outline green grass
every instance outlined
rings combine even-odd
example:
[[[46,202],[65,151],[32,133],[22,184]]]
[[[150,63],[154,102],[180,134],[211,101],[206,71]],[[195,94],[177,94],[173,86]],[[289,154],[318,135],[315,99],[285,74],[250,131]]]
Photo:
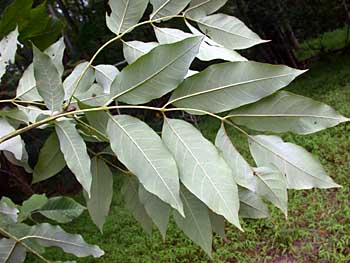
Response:
[[[339,50],[345,48],[348,43],[350,39],[347,39],[348,31],[348,27],[343,27],[345,28],[340,28],[333,31],[324,33],[319,37],[307,40],[301,44],[299,49],[295,51],[296,56],[300,61],[305,60],[318,55],[322,52],[327,52],[335,50]]]
[[[285,140],[302,145],[318,157],[324,165],[329,174],[338,183],[344,186],[340,189],[300,191],[289,191],[289,216],[287,221],[277,209],[272,209],[272,218],[262,220],[247,220],[242,224],[246,233],[242,233],[232,226],[227,225],[228,242],[215,236],[213,259],[209,259],[204,253],[178,230],[173,222],[169,225],[167,241],[163,242],[159,233],[155,230],[152,236],[146,235],[138,224],[123,207],[120,197],[116,194],[112,206],[111,213],[106,223],[103,236],[94,226],[86,213],[71,224],[65,226],[66,230],[75,233],[82,233],[88,242],[100,245],[107,254],[99,260],[90,258],[77,260],[86,263],[156,263],[160,262],[183,263],[216,262],[220,263],[247,262],[326,262],[334,263],[343,262],[350,262],[350,209],[349,205],[350,175],[350,124],[343,124],[336,127],[312,135],[304,136],[289,134],[281,135]],[[293,92],[311,97],[329,104],[346,116],[350,116],[350,57],[334,57],[317,64],[303,77],[294,82],[288,89]],[[218,122],[209,118],[201,120],[200,127],[208,138],[213,139],[219,126]],[[233,130],[229,130],[233,140],[243,154],[248,158],[247,144],[245,138]],[[47,258],[64,260],[73,259],[57,250],[49,250],[46,254]],[[120,178],[116,177],[115,190],[119,190]],[[28,262],[40,262],[31,255]]]

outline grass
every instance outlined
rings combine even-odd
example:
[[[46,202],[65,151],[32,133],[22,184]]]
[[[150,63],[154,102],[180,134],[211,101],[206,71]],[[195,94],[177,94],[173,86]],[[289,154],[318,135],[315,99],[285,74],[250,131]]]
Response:
[[[107,254],[99,260],[90,258],[78,260],[77,262],[92,263],[158,263],[162,262],[181,263],[206,263],[213,262],[222,263],[245,262],[338,262],[350,262],[350,209],[349,205],[350,175],[350,124],[344,124],[312,135],[302,136],[290,134],[281,134],[285,140],[302,145],[320,159],[328,173],[338,183],[344,186],[340,189],[300,191],[289,191],[289,216],[287,221],[277,209],[272,209],[272,218],[262,220],[247,220],[242,224],[246,233],[242,233],[232,226],[227,225],[228,242],[215,236],[214,243],[215,250],[212,260],[178,230],[173,222],[169,225],[167,241],[163,242],[159,233],[155,230],[151,237],[145,234],[139,225],[123,207],[120,197],[116,194],[112,204],[111,213],[106,223],[103,236],[94,226],[86,213],[71,224],[65,226],[66,230],[75,233],[82,233],[86,240],[91,243],[100,245]],[[300,94],[308,96],[331,105],[344,115],[350,116],[350,57],[333,57],[313,65],[310,71],[291,85],[288,90]],[[199,125],[205,135],[210,139],[214,138],[219,125],[216,121],[208,118],[201,121]],[[245,138],[233,130],[230,130],[231,137],[242,153],[248,158],[247,144]],[[46,253],[47,258],[65,260],[74,259],[53,248]],[[116,177],[115,188],[117,192],[120,185],[120,177]],[[30,256],[27,262],[39,262],[34,257]]]
[[[345,28],[340,28],[333,31],[324,33],[319,37],[311,39],[305,41],[301,44],[299,49],[295,51],[296,57],[301,61],[306,60],[312,57],[319,55],[323,52],[327,53],[327,52],[336,50],[340,50],[344,48],[349,44],[350,38],[348,40],[348,27],[343,27]]]

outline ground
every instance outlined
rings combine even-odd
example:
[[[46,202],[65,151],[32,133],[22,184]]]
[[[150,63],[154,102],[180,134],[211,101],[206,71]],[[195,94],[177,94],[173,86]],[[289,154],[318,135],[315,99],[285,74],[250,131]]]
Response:
[[[243,224],[244,234],[231,225],[226,226],[228,238],[227,242],[216,236],[214,242],[214,251],[211,259],[179,231],[173,222],[169,225],[167,239],[163,242],[159,233],[155,230],[151,237],[146,234],[128,212],[124,209],[119,195],[115,194],[110,214],[102,235],[93,224],[86,213],[71,224],[64,227],[67,231],[74,233],[81,233],[88,242],[100,245],[107,254],[100,259],[81,259],[76,262],[93,263],[156,263],[160,262],[179,263],[196,263],[269,262],[328,263],[350,262],[350,209],[349,205],[350,189],[350,124],[348,123],[309,136],[299,136],[291,134],[282,134],[284,139],[301,145],[318,157],[331,177],[344,187],[337,189],[325,190],[289,191],[289,213],[287,221],[277,209],[272,209],[272,215],[271,219],[255,220],[246,220]],[[309,96],[332,106],[345,116],[350,116],[350,57],[342,55],[327,58],[311,67],[311,70],[288,87],[288,90],[298,94]],[[219,126],[213,119],[205,118],[198,124],[207,138],[213,139]],[[248,156],[246,139],[230,129],[230,135],[242,153]],[[74,259],[56,250],[49,250],[46,254],[47,258],[65,260]],[[115,191],[119,191],[120,177],[116,176]],[[31,255],[28,262],[38,262]]]

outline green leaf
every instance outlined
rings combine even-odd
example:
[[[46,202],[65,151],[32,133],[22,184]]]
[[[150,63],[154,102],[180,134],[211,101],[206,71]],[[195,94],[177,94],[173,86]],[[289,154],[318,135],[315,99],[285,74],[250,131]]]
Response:
[[[209,215],[211,223],[211,225],[213,232],[219,235],[224,239],[226,239],[225,226],[225,219],[223,216],[219,215],[218,215],[210,210],[209,211]]]
[[[64,71],[64,67],[62,61],[65,48],[64,38],[62,36],[58,41],[53,44],[48,48],[45,51],[45,52],[51,59],[53,63],[56,67],[60,77],[61,77]]]
[[[113,195],[113,176],[109,168],[104,161],[101,160],[97,157],[92,159],[91,167],[92,173],[91,198],[88,198],[86,194],[84,194],[86,201],[87,207],[91,218],[98,228],[103,232],[103,226],[105,222],[107,216],[108,216]]]
[[[39,94],[36,88],[36,83],[34,75],[34,70],[33,63],[31,63],[24,72],[19,82],[16,92],[16,98],[21,99],[25,101],[43,101],[43,98]],[[44,51],[44,53],[48,55],[52,61],[52,62],[56,67],[59,75],[62,76],[63,70],[64,70],[62,62],[65,47],[63,37]]]
[[[146,211],[148,215],[152,220],[154,223],[158,228],[163,238],[165,241],[167,227],[169,222],[170,214],[171,209],[169,205],[162,201],[156,196],[150,193],[140,184],[139,187],[139,197],[142,204],[143,204]]]
[[[203,39],[205,40],[201,43],[197,57],[199,59],[203,61],[209,61],[217,59],[220,59],[228,61],[245,61],[247,60],[235,51],[227,49],[223,47],[218,44],[212,42],[212,40],[210,44],[206,41],[206,38]],[[183,40],[190,37],[192,37],[195,35],[188,33],[186,33],[178,29],[153,27],[158,41],[162,44],[168,44]],[[194,34],[200,36],[205,36],[201,34]]]
[[[147,7],[149,0],[109,0],[109,5],[112,11],[110,15],[106,15],[106,22],[108,27],[111,31],[117,35],[123,33],[127,30],[133,26],[137,24],[142,17]]]
[[[48,200],[38,211],[38,212],[46,217],[59,223],[68,223],[80,216],[85,209],[85,207],[84,207],[75,201],[74,199],[66,197],[53,197]]]
[[[168,16],[176,15],[180,13],[189,3],[192,0],[150,0],[151,3],[153,7],[153,12],[151,15],[151,20],[156,19]]]
[[[22,23],[19,23],[20,28],[24,27],[28,22],[30,12],[33,2],[32,0],[15,0],[5,9],[2,15],[0,22],[0,37],[2,37],[8,34],[12,31],[18,26],[18,22],[20,21]]]
[[[79,94],[75,95],[75,98],[84,103],[88,105],[96,107],[104,105],[109,99],[109,94],[105,93],[104,94],[103,87],[98,84],[94,83],[89,89],[82,93],[80,91]]]
[[[252,31],[241,21],[235,17],[224,14],[216,14],[210,16],[204,17],[194,21],[198,23],[199,28],[207,35],[216,42],[229,49],[237,50],[244,49],[254,46],[258,44],[269,42],[265,40],[262,40],[257,34]]]
[[[111,142],[111,148],[118,158],[132,173],[136,175],[146,190],[155,195],[181,213],[183,213],[183,209],[179,194],[179,183],[178,170],[174,159],[157,134],[146,124],[136,118],[126,115],[118,115],[110,118],[107,129],[107,133]]]
[[[291,143],[285,143],[280,137],[274,136],[258,135],[260,136],[249,136],[249,147],[254,159],[258,166],[267,166],[272,163],[287,177],[287,187],[290,189],[310,189],[314,187],[317,188],[326,188],[341,187],[333,181],[326,173],[319,161],[302,147]]]
[[[0,201],[0,210],[1,222],[5,217],[5,220],[6,222],[8,218],[11,222],[17,222],[18,218],[18,212],[19,212],[17,208],[13,207],[11,207],[7,204],[3,198]]]
[[[190,7],[190,8],[184,13],[190,17],[197,18],[199,18],[204,17],[217,11],[226,4],[227,0],[191,0]]]
[[[308,134],[317,132],[326,128],[332,127],[344,122],[350,121],[349,119],[341,115],[327,105],[313,100],[309,98],[298,95],[285,91],[281,91],[256,103],[239,108],[231,112],[232,120],[236,123],[258,131],[287,132],[293,132],[299,134]]]
[[[34,75],[36,83],[36,87],[39,93],[42,97],[46,105],[52,112],[61,110],[64,99],[64,92],[62,83],[61,78],[55,65],[51,59],[48,55],[42,52],[33,45],[33,50],[34,56],[33,61],[34,71]]]
[[[132,64],[126,67],[115,79],[112,84],[111,91],[111,102],[115,99],[119,101],[131,104],[142,104],[163,96],[177,87],[184,79],[189,69],[191,63],[197,54],[202,38],[198,37],[193,37],[173,44],[163,45],[156,47],[147,54],[141,57]]]
[[[268,208],[259,195],[256,194],[256,193],[242,187],[238,187],[239,191],[240,206],[239,215],[243,218],[255,218],[253,219],[265,218],[269,217],[269,212]]]
[[[33,172],[31,167],[30,167],[28,163],[29,157],[27,152],[25,148],[25,145],[23,140],[20,140],[23,153],[21,159],[16,159],[15,155],[11,152],[7,151],[4,151],[3,153],[6,159],[11,163],[17,166],[22,167],[24,168],[27,173],[31,173]]]
[[[45,118],[50,117],[51,113],[51,111],[49,110],[43,110],[37,107],[33,106],[28,106],[26,107],[20,107],[19,109],[27,116],[28,120],[30,123],[34,123]]]
[[[170,99],[169,105],[171,103],[178,107],[192,108],[217,113],[222,112],[255,102],[265,97],[286,86],[304,71],[290,68],[286,66],[273,65],[249,61],[244,62],[231,62],[213,65],[203,71],[184,81],[174,92]],[[195,114],[204,114],[199,112],[191,112]]]
[[[46,26],[50,19],[47,13],[46,6],[47,5],[46,1],[45,1],[35,6],[37,7],[29,9],[23,11],[28,11],[27,16],[28,14],[27,21],[26,20],[23,26],[22,21],[19,22],[20,26],[20,38],[22,41],[30,39],[33,36],[40,35],[45,30]],[[30,0],[29,2],[33,2],[34,1]]]
[[[28,116],[21,110],[20,109],[22,108],[16,109],[12,108],[8,108],[4,107],[6,108],[1,109],[0,114],[1,117],[6,117],[13,120],[23,123],[27,124],[29,123]]]
[[[181,187],[181,199],[183,200],[185,215],[186,217],[181,216],[180,214],[175,211],[174,214],[174,218],[178,226],[191,240],[197,244],[209,255],[211,255],[212,245],[212,231],[211,224],[209,216],[209,212],[207,206],[203,203],[195,196],[188,191],[185,187]]]
[[[109,117],[107,113],[102,111],[93,111],[89,112],[85,112],[85,116],[91,126],[101,133],[107,137],[106,132]],[[88,109],[93,107],[89,105],[87,105],[79,101],[78,102],[79,108],[82,109]],[[101,136],[98,137],[102,140]]]
[[[49,16],[47,10],[47,1],[35,5],[35,8],[32,8],[33,4],[33,0],[14,0],[8,7],[2,15],[2,18],[0,22],[0,37],[4,36],[17,27],[20,34],[19,38],[21,42],[26,44],[30,42],[33,43],[42,50],[46,48],[56,40],[61,34],[62,29],[64,25],[62,22],[55,18]]]
[[[76,235],[70,234],[64,231],[61,227],[57,226],[53,226],[45,223],[32,227],[30,234],[26,237],[22,238],[28,240],[34,240],[42,246],[47,247],[56,247],[61,248],[64,252],[72,254],[78,257],[92,256],[96,258],[103,256],[104,252],[98,247],[87,244],[80,235]]]
[[[23,263],[26,257],[26,250],[22,245],[18,244],[15,240],[2,238],[4,239],[0,239],[0,263]]]
[[[140,202],[138,192],[139,183],[135,177],[129,177],[124,180],[124,183],[122,187],[121,192],[124,198],[126,208],[131,212],[134,217],[141,225],[144,230],[149,234],[152,232],[152,220],[148,215],[145,209],[143,204]]]
[[[60,149],[59,141],[56,133],[52,133],[46,141],[40,151],[39,155],[38,160],[34,168],[32,184],[37,183],[48,179],[55,175],[63,169],[66,165],[64,157]]]
[[[9,63],[14,63],[15,59],[15,53],[16,55],[17,46],[18,30],[16,27],[16,29],[0,40],[0,82],[2,77],[5,74],[7,65],[9,65]]]
[[[13,153],[14,157],[18,160],[22,160],[24,149],[23,150],[24,145],[22,141],[20,136],[15,136],[15,137],[8,140],[0,144],[0,151],[7,151]],[[16,130],[9,124],[9,122],[4,118],[0,118],[0,137],[2,137],[7,135]]]
[[[194,127],[190,124],[182,120],[169,119],[165,119],[162,134],[163,140],[174,156],[180,172],[180,179],[185,186],[214,212],[225,217],[229,222],[241,229],[238,216],[239,205],[237,185],[235,183],[230,169],[213,144],[203,137],[201,133]]]
[[[131,41],[127,42],[123,42],[123,50],[124,56],[129,65],[133,63],[139,58],[147,53],[148,53],[153,49],[159,45],[159,43],[155,42],[148,42],[134,41]]]
[[[20,208],[19,221],[22,222],[28,218],[31,214],[33,212],[39,209],[45,205],[48,200],[48,199],[45,195],[41,195],[33,194],[28,200],[24,201],[21,207]]]
[[[102,64],[94,67],[95,71],[96,82],[102,86],[103,88],[104,93],[109,94],[110,92],[110,88],[112,83],[115,78],[119,73],[119,71],[115,66],[111,65],[106,65]]]
[[[237,184],[253,191],[255,190],[255,181],[254,172],[252,168],[248,163],[241,155],[232,143],[223,124],[222,124],[220,129],[217,134],[215,141],[215,145],[221,152],[223,157],[231,169],[234,179]]]
[[[65,95],[65,99],[67,99],[71,97],[79,79],[88,63],[89,62],[82,62],[76,66],[69,76],[64,80],[63,84]],[[90,89],[93,84],[95,80],[95,72],[93,68],[89,67],[79,83],[78,87],[76,88],[75,95],[83,94],[83,95]]]
[[[34,68],[33,64],[30,64],[26,70],[24,72],[19,82],[16,93],[16,98],[29,101],[43,101],[43,99],[38,92],[36,88],[36,83],[34,75]]]
[[[285,176],[275,167],[271,166],[272,167],[259,167],[255,169],[257,184],[256,189],[256,193],[261,196],[268,200],[281,210],[287,218],[288,202],[288,198],[286,180]]]
[[[90,195],[91,184],[92,178],[90,169],[91,165],[91,161],[89,156],[87,150],[85,143],[75,128],[75,125],[69,121],[60,121],[55,124],[56,131],[60,144],[60,148],[64,156],[67,165],[74,174],[86,192]]]
[[[40,33],[40,34],[36,35],[32,35],[29,40],[42,50],[46,49],[48,47],[54,42],[62,35],[62,31],[65,25],[62,21],[56,18],[52,17],[50,17],[50,18],[45,26]],[[45,9],[46,11],[46,6]]]
[[[10,233],[18,239],[19,239],[29,247],[39,253],[42,254],[45,252],[44,248],[38,244],[35,240],[33,240],[25,239],[23,240],[21,239],[31,234],[32,227],[30,226],[22,223],[19,223],[15,224],[6,226],[6,231]]]

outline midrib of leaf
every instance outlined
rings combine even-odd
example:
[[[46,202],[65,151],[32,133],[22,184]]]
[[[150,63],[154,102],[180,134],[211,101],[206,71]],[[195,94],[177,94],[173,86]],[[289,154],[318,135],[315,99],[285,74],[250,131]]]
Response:
[[[225,135],[224,143],[226,143],[227,142],[230,146],[231,144],[232,148],[236,150],[238,154],[240,154],[236,148],[233,144],[229,136],[225,127],[223,125],[223,130],[226,136]],[[254,174],[254,170],[253,169],[243,157],[242,155],[242,159],[250,170],[251,170],[252,174]],[[234,158],[237,159],[238,159],[238,157]]]
[[[8,262],[6,261],[9,260],[11,256],[14,251],[15,248],[17,244],[15,241],[11,248],[9,252],[6,257],[4,262]]]
[[[220,192],[207,173],[204,168],[191,150],[187,145],[182,139],[173,127],[172,127],[166,117],[165,120],[169,126],[180,142],[184,145],[187,150],[191,155],[196,162],[198,167],[202,170],[206,177],[209,181],[216,191],[217,193],[223,201],[224,204],[228,211],[231,211],[226,201],[223,197]],[[230,213],[233,219],[234,217],[234,215]]]
[[[169,32],[162,30],[162,28],[158,27],[157,28],[157,29],[165,34],[173,37],[177,39],[178,40],[182,39],[182,37],[180,37],[176,35],[172,34]],[[192,37],[192,36],[189,36],[185,38],[184,39],[191,37]],[[189,34],[191,33],[184,32],[184,33]],[[194,37],[195,36],[197,35],[195,35],[193,34]]]
[[[186,202],[186,206],[187,206],[193,220],[199,233],[200,233],[201,238],[204,244],[206,243],[206,238],[204,237],[198,222],[196,219],[196,217],[193,212],[188,202],[187,203],[187,199],[185,198],[183,193],[181,193],[181,197],[182,195],[183,197],[182,199],[185,204]]]
[[[122,42],[133,49],[137,50],[138,51],[143,54],[145,54],[147,53],[137,47],[135,46],[134,46],[128,42]]]
[[[162,9],[172,1],[173,0],[168,0],[162,4],[153,14],[151,18],[151,19]]]
[[[93,97],[85,98],[86,99],[81,99],[80,102],[84,102],[89,101],[96,99],[106,97],[110,95],[106,93]]]
[[[132,137],[124,128],[122,125],[120,125],[110,114],[110,120],[111,118],[113,122],[120,127],[125,134],[137,148],[142,154],[146,160],[151,166],[153,170],[154,170],[165,186],[170,194],[177,205],[178,207],[182,207],[181,206],[177,201],[176,198],[173,194],[166,182],[164,180],[159,172],[152,162],[145,153],[142,149]]]
[[[51,163],[52,161],[53,160],[54,160],[57,155],[60,151],[58,148],[55,153],[54,152],[54,156],[53,154],[49,159],[44,162],[46,163]]]
[[[118,98],[135,89],[147,82],[169,67],[171,65],[175,63],[178,59],[182,57],[190,51],[196,45],[192,45],[191,47],[187,49],[168,63],[152,74],[144,80],[140,82],[126,90],[114,96],[110,101],[112,101]]]
[[[322,181],[328,183],[328,181],[325,181],[321,178],[317,177],[313,175],[301,168],[290,162],[278,153],[275,152],[267,146],[263,144],[258,141],[253,137],[249,135],[247,136],[256,143],[258,144],[267,150],[275,155],[279,158],[286,163],[287,163],[299,170],[308,175],[312,177],[318,179],[316,180]],[[285,165],[285,170],[287,169]],[[284,141],[283,143],[285,143]]]
[[[193,21],[199,24],[201,24],[205,26],[210,27],[212,28],[223,32],[226,33],[237,36],[241,38],[248,39],[246,40],[256,41],[257,39],[246,37],[246,36],[235,33],[222,28],[220,28],[216,26],[208,24],[200,20],[196,19],[190,19]],[[263,41],[259,39],[258,39],[259,41]]]
[[[3,214],[10,216],[13,215],[12,213],[0,208],[0,212]],[[9,206],[9,208],[10,208],[10,207]]]
[[[44,71],[43,69],[43,74],[45,75],[48,80],[49,84],[48,82],[49,89],[47,90],[50,96],[50,103],[52,109],[54,106],[55,97],[52,88],[53,84],[52,86],[53,81],[51,77],[50,77],[48,73],[47,68],[46,67]]]
[[[201,7],[201,6],[206,4],[212,1],[213,0],[208,0],[204,2],[194,6],[185,11],[185,14],[188,13],[188,12],[198,8]]]
[[[28,235],[30,236],[25,236],[25,237],[20,239],[20,241],[26,240],[29,239],[39,239],[43,240],[56,242],[58,243],[67,244],[72,246],[79,247],[85,249],[86,249],[86,246],[80,245],[76,243],[70,242],[63,240],[58,240],[53,238],[41,236],[33,235]]]
[[[260,78],[236,83],[218,87],[213,89],[201,91],[191,94],[186,95],[178,98],[173,99],[173,100],[168,102],[167,105],[173,104],[175,102],[197,96],[208,93],[210,93],[222,90],[227,88],[231,88],[236,86],[248,84],[266,80],[268,80],[276,78],[285,77],[291,75],[295,75],[295,73],[288,73],[286,74],[277,75],[273,76],[264,78]]]
[[[263,176],[258,174],[257,176],[258,176],[265,186],[269,189],[270,189],[270,193],[271,191],[272,193],[278,201],[278,202],[282,207],[280,199],[279,198],[275,193],[275,192],[272,190],[277,188],[273,188],[268,185],[265,181],[266,180],[261,179],[263,178]],[[275,180],[273,181],[277,181],[279,180]],[[278,187],[277,190],[279,190]]]
[[[27,90],[24,91],[20,94],[15,97],[18,98],[26,94],[35,88],[37,86],[33,86],[31,87]]]
[[[266,214],[266,211],[262,210],[258,207],[256,207],[250,204],[245,201],[240,200],[240,202],[244,203],[245,205],[254,209],[261,212],[261,213]]]
[[[123,9],[122,19],[121,17],[121,22],[117,31],[117,35],[119,35],[121,31],[122,26],[123,26],[126,15],[127,9],[129,8],[129,4],[130,2],[131,1],[127,0],[125,7],[124,11]]]
[[[61,130],[64,134],[65,138],[66,137],[70,144],[72,149],[73,149],[74,155],[75,155],[81,170],[82,171],[84,171],[83,167],[79,158],[79,156],[74,146],[74,143],[73,142],[68,135],[68,134],[57,122],[57,125]]]
[[[98,171],[99,171],[98,167],[99,169],[99,162],[98,157],[96,157],[96,161],[95,161],[96,163],[95,168],[93,172],[95,171],[96,172],[92,174],[95,174],[96,178],[94,179],[97,180],[97,188],[99,188],[99,184],[100,185],[98,180],[99,180],[100,177]],[[98,206],[99,208],[102,207],[101,198],[97,198]],[[97,192],[99,192],[99,189],[97,189]]]
[[[102,74],[111,81],[113,81],[113,79],[112,79],[105,73],[97,67],[93,67],[93,69],[101,73]]]
[[[340,120],[349,121],[349,119],[345,117],[341,118],[334,117],[328,116],[315,115],[307,114],[266,114],[232,114],[234,115],[230,115],[229,118],[242,117],[289,117],[293,118],[304,117],[326,119],[336,120]]]

